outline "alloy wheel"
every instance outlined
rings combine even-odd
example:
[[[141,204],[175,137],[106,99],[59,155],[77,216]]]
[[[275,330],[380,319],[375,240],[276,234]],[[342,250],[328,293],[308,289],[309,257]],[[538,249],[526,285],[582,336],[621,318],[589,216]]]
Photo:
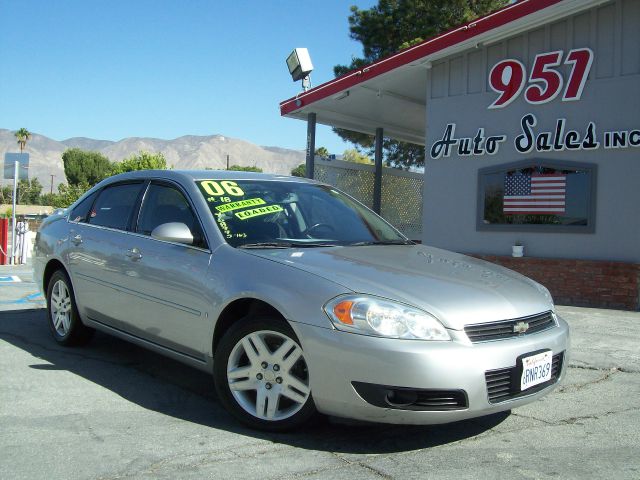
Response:
[[[69,332],[71,326],[72,306],[72,301],[70,292],[67,286],[63,280],[57,280],[52,288],[50,313],[54,328],[59,335],[63,337]]]
[[[303,408],[310,395],[309,378],[307,366],[302,349],[298,343],[283,333],[270,330],[253,331],[239,340],[232,350],[227,363],[227,379],[231,393],[241,408],[251,415],[262,420],[273,421],[283,420],[296,414]]]

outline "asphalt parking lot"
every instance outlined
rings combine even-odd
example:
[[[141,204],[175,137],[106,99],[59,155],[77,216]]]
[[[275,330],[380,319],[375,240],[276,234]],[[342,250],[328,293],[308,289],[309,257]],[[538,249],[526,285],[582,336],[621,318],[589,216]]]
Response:
[[[571,323],[573,348],[566,382],[546,399],[502,415],[434,427],[417,427],[353,424],[331,419],[303,432],[283,434],[267,434],[244,429],[224,412],[218,402],[209,376],[99,332],[89,346],[78,349],[61,348],[50,337],[42,302],[26,268],[0,267],[0,276],[17,275],[22,282],[0,282],[0,479],[20,479],[223,478],[227,479],[322,478],[354,480],[364,478],[440,478],[463,479],[490,478],[528,479],[569,478],[640,479],[640,313],[559,306],[559,313]]]

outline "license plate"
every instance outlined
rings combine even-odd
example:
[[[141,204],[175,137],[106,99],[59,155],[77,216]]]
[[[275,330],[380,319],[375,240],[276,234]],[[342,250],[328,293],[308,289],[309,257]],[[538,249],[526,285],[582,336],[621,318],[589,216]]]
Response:
[[[534,355],[523,357],[522,361],[521,392],[537,385],[549,381],[551,378],[552,360],[552,351],[546,351]]]

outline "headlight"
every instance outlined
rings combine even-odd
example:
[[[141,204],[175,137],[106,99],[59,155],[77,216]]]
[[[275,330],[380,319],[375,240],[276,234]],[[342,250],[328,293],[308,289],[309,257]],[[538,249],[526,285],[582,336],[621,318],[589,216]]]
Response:
[[[369,296],[354,296],[350,295],[337,297],[326,304],[323,308],[336,328],[343,331],[383,337],[410,339],[433,340],[450,340],[450,336],[442,324],[432,316],[427,313],[412,307]]]

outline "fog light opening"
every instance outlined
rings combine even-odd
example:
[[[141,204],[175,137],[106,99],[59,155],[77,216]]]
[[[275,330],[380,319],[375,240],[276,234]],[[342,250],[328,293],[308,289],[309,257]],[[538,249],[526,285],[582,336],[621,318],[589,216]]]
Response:
[[[413,391],[397,390],[390,390],[386,395],[385,400],[390,406],[398,408],[411,406],[417,402],[418,398],[417,392]]]

